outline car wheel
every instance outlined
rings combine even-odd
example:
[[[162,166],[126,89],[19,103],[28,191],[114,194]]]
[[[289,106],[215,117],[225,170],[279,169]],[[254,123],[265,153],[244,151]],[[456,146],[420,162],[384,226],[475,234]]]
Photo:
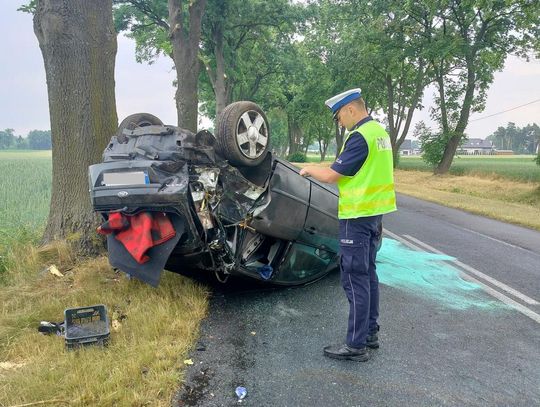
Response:
[[[257,104],[247,101],[240,101],[228,105],[221,113],[217,121],[217,126],[216,137],[220,154],[233,165],[244,166],[255,166],[261,163],[265,158],[269,148],[269,127],[267,119],[263,111]]]
[[[148,113],[136,113],[138,114],[133,114],[125,118],[120,124],[118,128],[117,134],[119,137],[123,137],[123,130],[133,130],[139,127],[144,127],[154,125],[163,125],[163,123],[160,119],[153,115]]]

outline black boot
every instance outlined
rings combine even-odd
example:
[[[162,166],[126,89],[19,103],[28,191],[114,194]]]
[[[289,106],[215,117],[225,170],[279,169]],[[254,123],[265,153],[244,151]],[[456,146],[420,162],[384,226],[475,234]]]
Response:
[[[372,348],[370,349],[375,349],[379,348],[378,336],[378,332],[381,326],[377,325],[374,331],[370,332],[367,337],[366,342],[367,347]]]
[[[360,348],[353,348],[346,345],[332,345],[324,348],[324,355],[330,358],[345,360],[350,360],[362,362],[369,360],[369,354],[366,347]]]

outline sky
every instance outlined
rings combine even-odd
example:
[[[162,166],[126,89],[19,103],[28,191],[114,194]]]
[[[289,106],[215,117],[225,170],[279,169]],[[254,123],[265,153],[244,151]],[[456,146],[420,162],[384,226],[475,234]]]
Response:
[[[17,11],[18,7],[26,2],[22,0],[0,0],[0,129],[13,128],[16,135],[26,135],[31,129],[46,130],[50,129],[46,83],[42,57],[33,29],[31,15]],[[506,126],[509,121],[521,127],[534,122],[540,124],[540,60],[525,61],[510,55],[502,72],[496,72],[494,81],[489,90],[486,106],[484,112],[472,114],[466,132],[470,138],[485,138],[491,134],[500,126]],[[133,113],[146,112],[154,114],[167,124],[176,124],[173,81],[175,77],[172,61],[167,57],[161,57],[152,65],[140,64],[135,61],[133,41],[121,35],[118,40],[115,74],[117,110],[119,121]],[[435,126],[429,116],[429,107],[433,105],[433,88],[426,91],[423,102],[424,109],[415,113],[413,124],[423,119],[429,125]],[[499,113],[533,101],[537,102],[500,114]],[[353,83],[350,88],[363,86]],[[203,125],[209,125],[208,121],[203,120]]]

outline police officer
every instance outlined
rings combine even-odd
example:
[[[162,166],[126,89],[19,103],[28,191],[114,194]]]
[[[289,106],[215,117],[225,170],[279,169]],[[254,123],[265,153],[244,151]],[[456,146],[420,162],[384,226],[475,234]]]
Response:
[[[332,358],[359,361],[369,360],[368,348],[378,348],[379,288],[375,262],[382,218],[382,215],[396,210],[396,204],[393,179],[393,159],[390,139],[385,129],[368,115],[360,88],[348,90],[329,99],[325,103],[332,111],[334,119],[349,131],[340,154],[331,167],[306,166],[299,173],[304,176],[310,176],[322,182],[337,183],[339,191],[338,209],[341,281],[349,302],[348,326],[345,344],[324,347],[324,355]]]

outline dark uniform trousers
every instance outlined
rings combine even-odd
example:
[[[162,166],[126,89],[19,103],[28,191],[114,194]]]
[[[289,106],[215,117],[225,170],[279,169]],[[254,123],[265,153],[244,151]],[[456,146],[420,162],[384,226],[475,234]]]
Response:
[[[341,282],[349,302],[349,313],[346,343],[349,347],[360,348],[366,346],[366,339],[368,335],[377,331],[377,320],[379,313],[379,287],[375,261],[377,252],[377,244],[379,237],[379,228],[382,221],[382,215],[350,219],[339,219],[339,230]]]

